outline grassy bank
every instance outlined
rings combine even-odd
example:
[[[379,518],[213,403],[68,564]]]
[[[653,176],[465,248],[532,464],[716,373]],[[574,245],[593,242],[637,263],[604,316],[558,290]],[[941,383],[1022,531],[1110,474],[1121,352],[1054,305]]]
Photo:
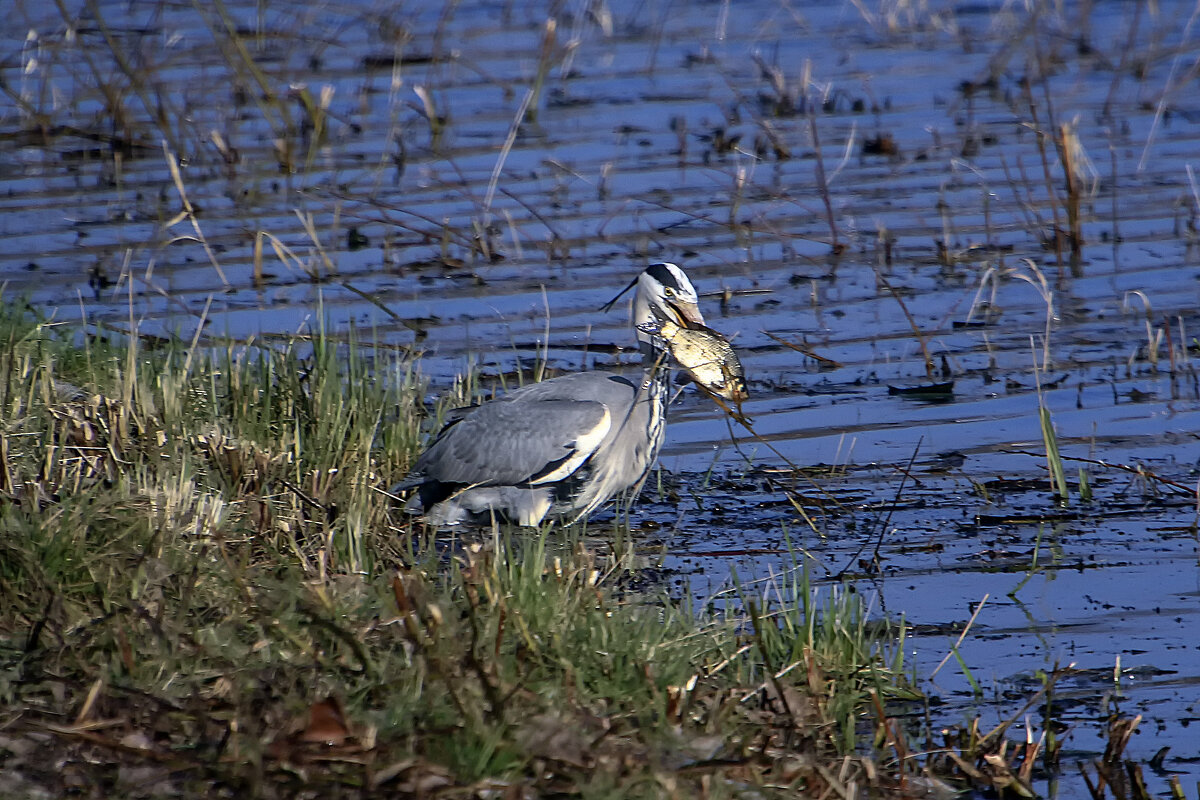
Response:
[[[607,553],[605,532],[572,530],[496,531],[476,542],[435,535],[410,521],[380,489],[405,471],[420,444],[424,390],[411,364],[389,351],[319,336],[268,347],[200,349],[179,343],[110,337],[46,323],[9,304],[0,330],[0,795],[339,796],[369,789],[460,796],[681,796],[698,792],[715,797],[802,789],[819,795],[912,789],[913,770],[869,755],[893,730],[877,712],[888,697],[908,691],[898,668],[853,592],[813,592],[800,575],[758,596],[743,618],[698,617],[689,602],[622,591],[631,561]]]

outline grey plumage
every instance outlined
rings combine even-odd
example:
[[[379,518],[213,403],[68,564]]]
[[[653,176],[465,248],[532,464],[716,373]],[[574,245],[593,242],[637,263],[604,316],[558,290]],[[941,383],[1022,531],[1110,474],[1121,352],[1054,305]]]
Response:
[[[573,520],[586,515],[621,492],[637,493],[656,457],[664,437],[667,373],[662,339],[645,330],[636,330],[647,367],[640,379],[601,371],[570,374],[521,388],[473,408],[455,410],[415,464],[409,476],[391,491],[417,490],[408,508],[424,512],[427,521],[438,526],[487,521],[494,515],[522,525],[536,525],[546,518]],[[634,282],[633,320],[635,325],[663,317],[703,325],[695,290],[683,271],[673,264],[656,264],[644,270]]]

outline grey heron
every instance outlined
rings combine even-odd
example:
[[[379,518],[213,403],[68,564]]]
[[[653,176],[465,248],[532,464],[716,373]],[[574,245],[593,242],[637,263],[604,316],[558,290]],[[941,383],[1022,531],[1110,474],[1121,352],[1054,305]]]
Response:
[[[416,488],[408,509],[423,512],[428,523],[439,526],[488,521],[494,516],[525,526],[536,526],[546,518],[577,521],[623,491],[635,496],[656,459],[664,438],[669,373],[663,340],[645,324],[668,318],[682,325],[704,325],[696,291],[684,271],[672,263],[649,265],[626,289],[636,287],[631,315],[646,369],[639,380],[605,370],[570,374],[522,387],[480,405],[449,412],[442,428],[415,463],[409,475],[392,489],[393,493]]]

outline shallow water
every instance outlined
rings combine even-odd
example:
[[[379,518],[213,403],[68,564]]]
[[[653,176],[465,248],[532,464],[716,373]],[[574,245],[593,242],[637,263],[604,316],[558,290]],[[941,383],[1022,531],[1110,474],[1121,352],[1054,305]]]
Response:
[[[682,263],[702,290],[709,323],[734,338],[750,375],[755,439],[688,389],[676,404],[661,465],[679,501],[650,492],[632,518],[674,582],[708,595],[730,585],[730,573],[768,579],[794,564],[787,545],[801,548],[816,579],[848,574],[879,608],[914,624],[909,661],[928,676],[986,595],[959,653],[981,691],[977,696],[954,658],[926,685],[946,723],[980,713],[988,726],[1020,708],[1045,668],[1077,665],[1058,688],[1055,717],[1076,728],[1067,753],[1086,758],[1103,752],[1102,721],[1115,711],[1146,716],[1127,752],[1142,761],[1170,745],[1164,768],[1197,780],[1198,582],[1195,496],[1200,404],[1195,371],[1197,190],[1188,167],[1200,147],[1190,3],[1067,5],[1034,18],[1012,3],[947,4],[574,2],[559,4],[548,48],[546,6],[512,2],[459,4],[454,11],[366,2],[231,4],[227,20],[186,3],[97,2],[101,14],[64,20],[40,4],[22,1],[0,25],[3,80],[21,99],[0,102],[0,281],[63,319],[190,336],[201,323],[211,337],[297,332],[323,318],[336,330],[371,327],[385,343],[415,348],[438,389],[474,360],[498,375],[545,352],[556,370],[635,363],[624,315],[597,309],[650,259]],[[1045,240],[1067,223],[1064,171],[1053,142],[1035,132],[1075,126],[1083,244],[1077,256]],[[1043,459],[1038,399],[1050,409],[1065,456],[1073,501],[1056,506]],[[283,262],[264,241],[263,280],[255,286],[255,236],[266,231],[295,255]],[[502,160],[502,143],[539,72],[543,88]],[[952,380],[953,395],[930,399],[888,390]],[[187,219],[167,159],[174,159],[210,256]],[[340,284],[375,295],[407,324],[400,324]],[[1140,466],[1184,489],[1091,461]],[[1079,500],[1076,468],[1083,463],[1096,499]],[[302,88],[315,100],[332,91],[325,114],[305,110]],[[1077,780],[1038,791],[1085,797]],[[789,476],[789,466],[825,466],[810,481]],[[781,344],[767,332],[837,363],[819,362]],[[424,88],[442,122],[431,125],[417,87]],[[113,60],[106,35],[129,53],[125,67]],[[1146,774],[1151,791],[1164,791],[1166,774]],[[790,492],[815,523],[810,528],[788,498]],[[932,373],[912,327],[922,329]]]

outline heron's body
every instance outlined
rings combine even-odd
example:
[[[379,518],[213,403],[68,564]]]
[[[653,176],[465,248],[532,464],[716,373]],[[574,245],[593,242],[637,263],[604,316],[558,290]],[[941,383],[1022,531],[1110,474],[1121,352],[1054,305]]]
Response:
[[[454,411],[403,482],[392,490],[418,489],[409,507],[424,511],[427,522],[440,526],[502,518],[529,527],[549,518],[576,520],[623,492],[636,494],[654,462],[664,439],[668,374],[661,339],[639,329],[646,367],[640,378],[602,371],[577,373],[526,386],[478,406]],[[678,266],[663,264],[650,266],[635,282],[634,323],[655,319],[652,309],[703,324],[693,287]]]
[[[421,477],[417,498],[431,524],[448,525],[488,518],[493,512],[520,525],[535,525],[547,517],[574,519],[586,515],[613,496],[627,489],[637,492],[656,456],[665,435],[662,410],[667,383],[662,369],[646,371],[640,384],[627,376],[606,372],[576,373],[527,386],[461,414],[446,425],[416,463],[413,475]],[[628,430],[649,431],[646,436],[622,435]]]

